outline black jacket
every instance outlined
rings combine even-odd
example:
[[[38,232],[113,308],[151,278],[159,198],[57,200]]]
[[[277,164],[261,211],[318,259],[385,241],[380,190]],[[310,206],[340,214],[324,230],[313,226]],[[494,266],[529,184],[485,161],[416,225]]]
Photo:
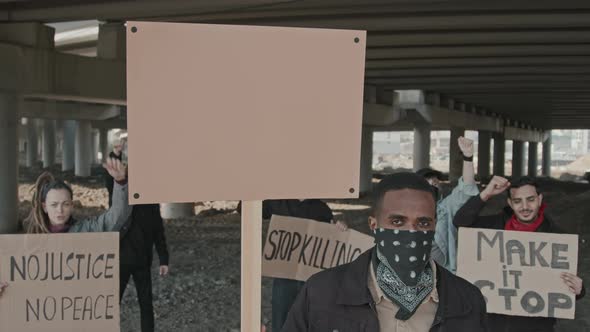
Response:
[[[479,195],[469,199],[463,207],[456,214],[453,222],[456,227],[465,227],[504,230],[506,223],[512,216],[514,212],[508,206],[499,214],[484,216],[479,216],[480,212],[484,208],[485,204]],[[536,317],[512,316],[497,314],[489,314],[489,323],[491,331],[498,332],[550,332],[554,331],[554,326],[556,322],[556,318]],[[565,234],[565,231],[556,225],[550,217],[546,213],[544,220],[536,232]],[[583,288],[581,293],[576,299],[581,299],[585,294],[585,288]]]
[[[301,291],[292,307],[282,332],[311,332],[328,331],[351,332],[379,332],[380,328],[374,302],[367,283],[372,251],[371,249],[360,256],[353,262],[320,272],[312,276]],[[452,274],[442,267],[437,266],[437,288],[439,296],[439,306],[430,332],[441,332],[445,331],[462,332],[469,332],[488,331],[486,319],[486,305],[483,297],[479,289],[468,282]]]
[[[263,219],[270,219],[274,215],[300,218],[313,220],[321,222],[330,223],[333,219],[333,215],[332,211],[326,203],[318,199],[306,199],[302,201],[295,199],[281,199],[279,200],[264,200],[262,207],[262,215]],[[237,212],[241,214],[241,201],[240,201],[237,208]]]
[[[168,265],[169,261],[169,257],[164,230],[163,221],[161,217],[158,204],[147,204],[143,205],[134,205],[131,217],[131,222],[121,230],[120,259],[122,265],[141,266],[139,267],[151,266],[153,258],[153,246],[155,245],[159,258],[160,265]]]

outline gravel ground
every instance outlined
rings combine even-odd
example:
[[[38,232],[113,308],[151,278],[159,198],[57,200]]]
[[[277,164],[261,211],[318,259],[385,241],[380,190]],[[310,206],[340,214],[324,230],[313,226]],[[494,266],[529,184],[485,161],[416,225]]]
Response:
[[[240,217],[234,212],[237,202],[206,202],[195,205],[195,217],[166,221],[166,229],[171,257],[171,274],[164,278],[157,276],[157,260],[153,268],[154,302],[156,317],[157,331],[239,331],[240,311]],[[586,280],[586,285],[590,285],[590,219],[590,185],[553,181],[543,181],[542,188],[550,207],[548,211],[561,224],[569,230],[581,234],[579,274]],[[100,213],[107,204],[107,192],[102,186],[99,169],[93,169],[93,178],[75,179],[71,173],[61,173],[62,177],[72,182],[77,203],[76,215],[81,216]],[[351,227],[362,232],[368,232],[367,220],[369,209],[368,199],[363,198],[358,200],[332,200],[328,201],[337,219],[347,221]],[[122,301],[121,320],[121,331],[139,331],[139,310],[136,300],[134,286],[130,284]],[[577,304],[577,320],[559,322],[557,332],[577,332],[590,331],[590,295]],[[22,169],[19,190],[21,202],[19,211],[22,218],[30,208],[31,188],[35,177],[40,171]],[[262,320],[270,327],[271,309],[270,305],[271,289],[271,279],[263,278],[262,291]],[[504,201],[500,198],[484,212],[491,213],[501,208]],[[269,222],[264,222],[265,233]]]

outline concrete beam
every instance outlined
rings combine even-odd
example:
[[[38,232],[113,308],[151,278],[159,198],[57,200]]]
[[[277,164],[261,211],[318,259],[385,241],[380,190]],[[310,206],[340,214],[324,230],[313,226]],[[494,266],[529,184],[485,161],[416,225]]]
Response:
[[[441,46],[409,47],[399,48],[391,47],[367,49],[366,57],[370,60],[375,59],[389,59],[416,58],[469,57],[511,56],[515,57],[528,56],[557,56],[561,54],[581,55],[588,54],[590,46],[586,44],[573,44],[569,45],[553,44],[544,44],[542,45],[510,45],[509,47],[487,46],[476,45],[464,46]]]
[[[124,60],[108,60],[61,53],[46,49],[35,48],[4,43],[0,43],[0,71],[2,75],[0,79],[0,91],[17,92],[29,98],[37,98],[95,103],[125,105],[126,89],[125,64]]]
[[[404,112],[398,108],[393,105],[389,105],[368,103],[363,103],[363,125],[370,126],[387,126],[392,125],[397,122],[404,117]]]
[[[406,103],[404,104],[400,104],[400,109],[415,110],[423,117],[425,121],[431,123],[433,127],[451,128],[452,126],[464,128],[468,130],[483,130],[493,132],[499,132],[503,130],[502,121],[497,118],[470,113],[462,112],[448,109],[448,108],[423,104]]]
[[[584,43],[588,41],[589,30],[559,30],[509,31],[462,31],[440,32],[415,32],[368,35],[367,42],[367,47],[418,46],[447,45],[476,44],[480,45],[491,44],[495,45],[502,44],[550,43],[565,43],[569,44]]]
[[[74,4],[41,8],[31,8],[0,11],[0,21],[11,22],[30,21],[51,22],[70,21],[92,19],[126,20],[133,18],[145,18],[157,16],[177,16],[181,14],[224,11],[228,11],[232,9],[239,9],[257,7],[270,4],[277,4],[284,1],[266,0],[219,0],[212,2],[200,1],[168,0],[164,1],[146,1],[136,2],[132,1],[116,2],[88,3],[82,6]]]
[[[25,23],[7,23],[0,25],[0,41],[24,46],[41,48],[46,49],[54,49],[54,42],[55,30],[49,26],[38,23],[33,23],[27,22]]]
[[[400,69],[429,67],[434,68],[446,68],[450,67],[454,68],[467,67],[493,67],[522,66],[531,66],[535,65],[546,66],[556,65],[585,66],[590,64],[590,60],[588,56],[572,56],[567,57],[559,56],[520,57],[516,56],[512,57],[479,57],[471,58],[467,57],[455,58],[437,58],[415,59],[381,59],[367,60],[366,69],[389,69],[396,68]]]
[[[543,132],[533,130],[514,127],[510,126],[506,126],[504,129],[505,139],[508,140],[526,141],[533,142],[543,142],[544,138]]]
[[[92,126],[92,128],[99,129],[127,129],[127,124],[126,120],[120,119],[108,119],[110,120],[97,121],[93,121],[91,122]]]
[[[121,115],[121,106],[89,104],[83,104],[67,102],[57,102],[49,100],[23,100],[22,105],[21,116],[33,118],[52,119],[75,120],[105,120],[117,117]]]

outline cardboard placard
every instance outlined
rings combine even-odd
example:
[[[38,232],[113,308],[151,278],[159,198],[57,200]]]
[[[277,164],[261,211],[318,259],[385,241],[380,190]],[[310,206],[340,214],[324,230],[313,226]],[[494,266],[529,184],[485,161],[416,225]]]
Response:
[[[127,93],[129,145],[130,200],[131,204],[166,202],[191,202],[205,200],[251,200],[305,198],[358,198],[366,31],[147,22],[127,22]]]
[[[479,287],[486,299],[488,312],[518,316],[534,316],[573,319],[575,312],[575,297],[564,283],[559,275],[563,272],[577,274],[578,256],[578,235],[508,231],[467,228],[462,227],[459,232],[458,267],[457,274]]]
[[[305,219],[273,215],[270,224],[262,258],[262,276],[306,281],[312,275],[325,269],[351,262],[367,250],[374,246],[374,241],[372,237],[351,229],[343,232],[334,225]]]
[[[119,332],[119,233],[79,233],[77,234],[52,234],[0,235],[0,280],[10,283],[0,299],[0,331],[8,331],[31,332],[35,331],[53,332],[82,331]]]

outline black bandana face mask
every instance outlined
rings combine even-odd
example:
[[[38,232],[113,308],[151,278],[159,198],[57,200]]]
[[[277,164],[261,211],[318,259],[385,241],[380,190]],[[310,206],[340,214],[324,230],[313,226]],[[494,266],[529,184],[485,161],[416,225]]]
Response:
[[[386,259],[390,269],[394,271],[401,280],[407,286],[416,286],[425,268],[429,263],[431,250],[434,237],[434,231],[426,231],[404,230],[377,228],[374,233],[376,247],[381,255]]]

